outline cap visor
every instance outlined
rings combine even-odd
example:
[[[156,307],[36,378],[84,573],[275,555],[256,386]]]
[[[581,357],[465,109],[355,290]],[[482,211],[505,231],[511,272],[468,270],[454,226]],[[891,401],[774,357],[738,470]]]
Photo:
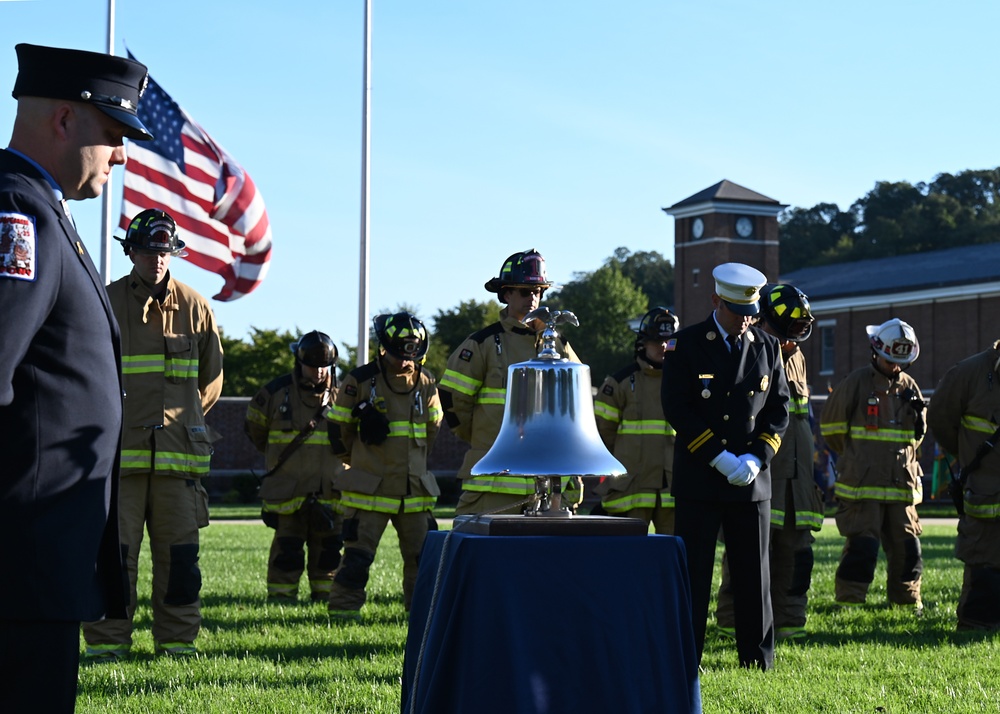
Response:
[[[757,302],[746,304],[738,304],[727,301],[723,301],[731,312],[741,315],[748,316],[752,316],[758,314],[759,310],[759,303]]]
[[[125,135],[129,138],[135,140],[152,140],[154,136],[135,115],[123,110],[99,104],[93,103],[92,105],[107,115],[126,126],[126,130]]]

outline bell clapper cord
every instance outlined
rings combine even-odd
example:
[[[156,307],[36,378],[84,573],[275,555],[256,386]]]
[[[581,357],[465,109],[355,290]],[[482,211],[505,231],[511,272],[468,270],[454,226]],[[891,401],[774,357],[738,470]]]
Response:
[[[536,492],[516,503],[474,515],[468,520],[456,525],[446,533],[442,546],[429,605],[414,670],[413,681],[410,687],[409,712],[414,712],[419,679],[421,674],[423,657],[432,619],[439,595],[439,590],[449,547],[450,538],[455,532],[485,516],[492,515],[529,505],[537,508],[539,496]]]

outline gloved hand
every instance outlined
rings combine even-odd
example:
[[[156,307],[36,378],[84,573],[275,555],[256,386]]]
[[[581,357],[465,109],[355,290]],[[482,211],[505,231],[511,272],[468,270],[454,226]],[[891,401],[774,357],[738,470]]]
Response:
[[[715,469],[728,478],[742,465],[738,457],[727,450],[717,455],[710,463]]]
[[[358,403],[351,412],[352,416],[359,420],[359,437],[363,443],[375,446],[384,443],[389,434],[389,423],[387,417],[370,402],[366,400]]]
[[[732,485],[743,487],[751,484],[759,474],[761,463],[758,458],[750,454],[745,454],[738,457],[741,466],[727,478]]]

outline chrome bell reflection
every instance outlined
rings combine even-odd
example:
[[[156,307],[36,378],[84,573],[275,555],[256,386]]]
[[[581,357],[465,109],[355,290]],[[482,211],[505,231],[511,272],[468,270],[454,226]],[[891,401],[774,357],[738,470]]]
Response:
[[[625,474],[625,468],[606,448],[597,430],[594,413],[590,371],[589,366],[571,361],[561,356],[555,348],[555,325],[560,323],[579,324],[574,313],[541,307],[525,316],[525,323],[537,318],[545,323],[541,350],[535,359],[510,365],[507,377],[507,393],[500,431],[491,449],[471,470],[472,476],[509,474],[536,478],[536,505],[527,515],[572,515],[569,511],[561,508],[560,478],[568,476],[597,477],[604,476],[613,477]]]

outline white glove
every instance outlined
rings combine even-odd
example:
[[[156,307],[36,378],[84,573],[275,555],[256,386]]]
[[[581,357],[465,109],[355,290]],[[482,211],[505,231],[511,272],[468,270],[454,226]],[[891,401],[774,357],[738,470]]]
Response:
[[[717,455],[710,463],[715,469],[728,478],[742,466],[740,459],[727,450]]]
[[[759,473],[761,465],[760,459],[750,454],[745,454],[738,457],[741,466],[727,477],[730,484],[742,487],[749,485],[753,482]]]

